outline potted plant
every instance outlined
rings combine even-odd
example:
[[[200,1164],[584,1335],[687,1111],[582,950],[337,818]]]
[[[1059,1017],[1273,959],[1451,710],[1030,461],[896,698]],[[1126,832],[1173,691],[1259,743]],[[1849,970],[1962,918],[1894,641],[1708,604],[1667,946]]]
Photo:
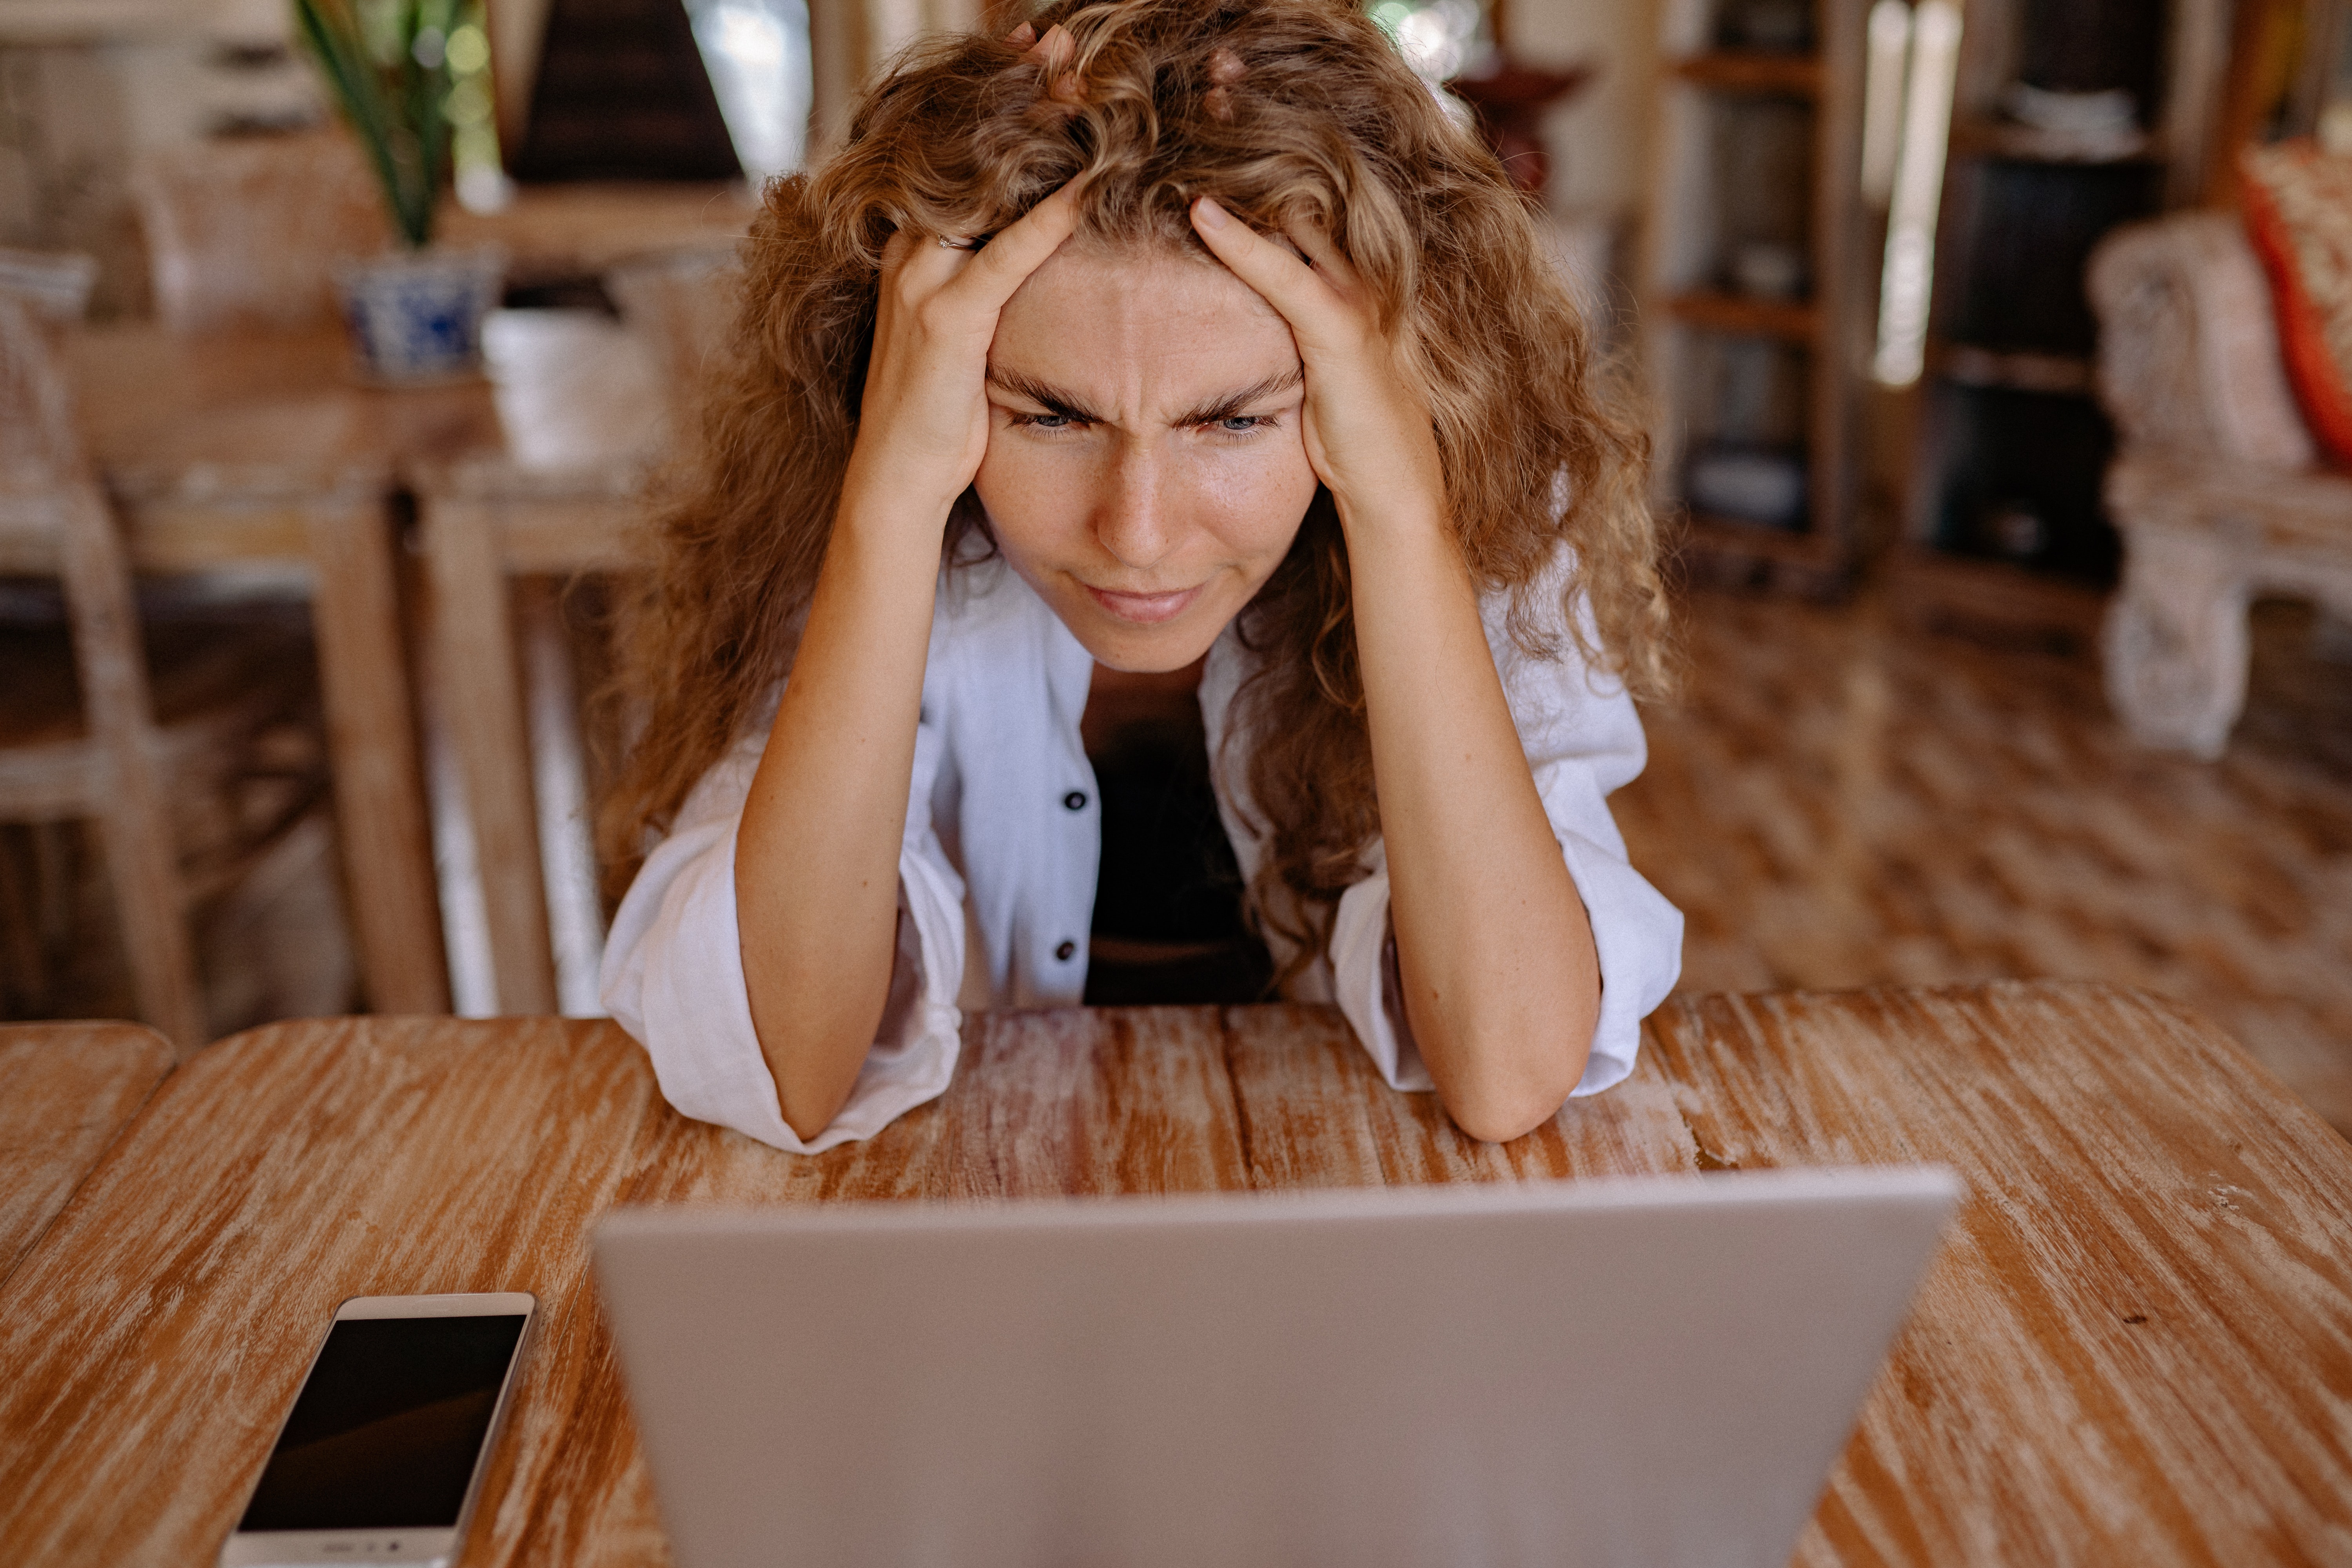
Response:
[[[481,322],[499,300],[504,270],[504,255],[491,247],[457,252],[431,248],[433,224],[450,172],[451,128],[446,110],[453,82],[447,44],[467,8],[467,0],[293,0],[299,30],[378,178],[394,226],[406,248],[341,268],[336,279],[356,351],[372,378],[410,384],[473,374],[480,365]]]

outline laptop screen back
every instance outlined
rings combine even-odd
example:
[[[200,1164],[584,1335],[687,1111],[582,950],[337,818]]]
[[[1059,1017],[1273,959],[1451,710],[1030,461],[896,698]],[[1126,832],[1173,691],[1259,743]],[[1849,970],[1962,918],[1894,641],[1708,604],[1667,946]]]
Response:
[[[682,1568],[753,1564],[1785,1564],[1958,1194],[1947,1172],[1762,1173],[1674,1179],[1170,1199],[617,1212],[598,1229],[596,1262],[674,1548]]]

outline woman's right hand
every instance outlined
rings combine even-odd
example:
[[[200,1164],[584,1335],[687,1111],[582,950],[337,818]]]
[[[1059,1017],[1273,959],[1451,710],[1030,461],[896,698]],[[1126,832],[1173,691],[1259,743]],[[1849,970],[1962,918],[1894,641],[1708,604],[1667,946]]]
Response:
[[[984,392],[988,353],[1002,309],[1026,279],[1059,247],[1076,227],[1080,179],[1066,184],[976,250],[949,247],[937,237],[898,232],[885,246],[875,338],[844,496],[885,502],[878,512],[940,530],[952,504],[971,482],[985,454],[990,416]],[[844,506],[843,516],[877,515],[865,507]]]

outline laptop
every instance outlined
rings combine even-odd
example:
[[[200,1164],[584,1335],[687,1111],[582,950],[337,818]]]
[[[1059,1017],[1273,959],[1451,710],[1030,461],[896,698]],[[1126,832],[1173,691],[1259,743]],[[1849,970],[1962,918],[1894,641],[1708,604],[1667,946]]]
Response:
[[[1178,1568],[1614,1564],[1785,1566],[1960,1193],[1949,1171],[1907,1168],[1187,1197],[616,1210],[597,1227],[594,1262],[672,1546],[680,1568]]]

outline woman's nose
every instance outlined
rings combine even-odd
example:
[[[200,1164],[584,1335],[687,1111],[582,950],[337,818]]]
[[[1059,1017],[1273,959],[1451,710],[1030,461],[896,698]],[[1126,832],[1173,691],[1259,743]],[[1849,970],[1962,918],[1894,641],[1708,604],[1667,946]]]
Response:
[[[1148,572],[1170,555],[1175,542],[1165,488],[1168,476],[1160,455],[1139,443],[1122,449],[1112,467],[1109,486],[1096,516],[1096,531],[1101,546],[1123,565],[1137,572]]]

